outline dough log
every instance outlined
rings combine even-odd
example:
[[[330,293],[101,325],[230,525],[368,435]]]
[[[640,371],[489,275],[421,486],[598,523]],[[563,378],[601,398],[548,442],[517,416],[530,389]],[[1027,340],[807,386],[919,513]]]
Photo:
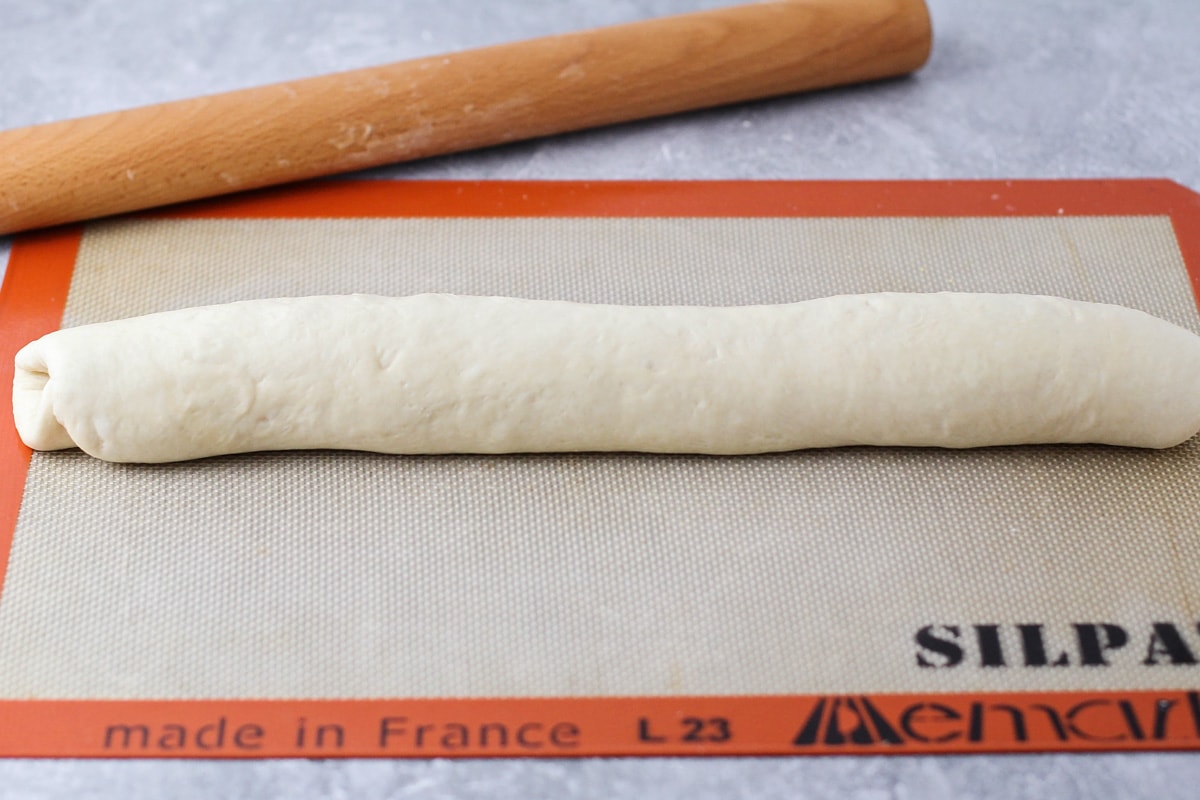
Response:
[[[1200,431],[1200,336],[1133,309],[1037,296],[940,293],[840,296],[779,306],[709,307],[631,307],[444,295],[386,298],[358,295],[253,301],[178,311],[55,331],[17,353],[13,405],[18,434],[34,450],[79,447],[97,458],[122,462],[163,462],[250,451],[329,448],[412,454],[562,451],[627,451],[740,454],[847,445],[966,447],[1079,441],[1156,448],[1177,445]]]

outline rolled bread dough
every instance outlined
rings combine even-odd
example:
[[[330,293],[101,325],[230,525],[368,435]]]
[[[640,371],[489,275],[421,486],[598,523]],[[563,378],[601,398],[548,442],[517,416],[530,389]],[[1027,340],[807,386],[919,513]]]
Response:
[[[629,451],[743,454],[846,445],[967,447],[1031,443],[1088,442],[1159,448],[1176,445],[1200,431],[1200,336],[1136,310],[1039,296],[939,293],[841,296],[777,306],[713,307],[625,307],[491,297],[429,295],[395,298],[358,295],[266,300],[182,310],[61,330],[31,343],[17,354],[13,401],[16,426],[25,444],[41,451],[77,446],[97,458],[122,462],[164,462],[248,451],[329,448],[412,454],[559,451]]]

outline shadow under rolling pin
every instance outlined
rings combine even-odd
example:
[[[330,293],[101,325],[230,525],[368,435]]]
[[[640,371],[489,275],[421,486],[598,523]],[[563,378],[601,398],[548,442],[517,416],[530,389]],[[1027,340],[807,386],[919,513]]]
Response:
[[[931,50],[931,27],[924,0],[775,0],[536,39],[0,132],[0,234],[80,220],[557,133],[808,90],[902,75],[921,67]]]

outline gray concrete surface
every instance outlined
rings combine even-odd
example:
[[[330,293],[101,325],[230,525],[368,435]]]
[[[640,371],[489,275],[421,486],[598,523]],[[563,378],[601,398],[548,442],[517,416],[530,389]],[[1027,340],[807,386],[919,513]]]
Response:
[[[423,178],[921,178],[1166,176],[1200,190],[1200,161],[1195,141],[1200,128],[1200,4],[1192,0],[930,0],[937,42],[929,66],[913,78],[684,115],[376,170],[375,176]],[[0,129],[509,40],[721,5],[709,0],[498,0],[489,4],[464,0],[202,0],[184,5],[150,0],[0,0]],[[680,797],[981,798],[1056,797],[1191,798],[1200,793],[1200,757],[1189,754],[1067,756],[693,760],[202,762],[0,761],[0,798],[401,797]],[[7,259],[8,240],[0,237],[0,264]]]

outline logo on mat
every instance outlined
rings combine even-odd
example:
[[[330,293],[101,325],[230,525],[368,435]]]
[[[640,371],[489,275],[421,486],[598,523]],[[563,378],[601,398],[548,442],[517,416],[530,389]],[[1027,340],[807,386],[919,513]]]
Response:
[[[1174,667],[1197,666],[1200,649],[1200,626],[1182,625],[1167,621],[1157,621],[1135,628],[1112,623],[1078,622],[1060,626],[1032,623],[1008,625],[992,624],[938,624],[922,626],[914,635],[916,666],[925,669],[980,668],[1108,667],[1116,665],[1151,667]]]
[[[1074,742],[1113,745],[1123,742],[1200,742],[1200,691],[1152,696],[1108,696],[1048,695],[1035,700],[1015,700],[1000,694],[995,698],[932,695],[926,698],[899,701],[883,696],[829,696],[818,699],[801,722],[792,744],[796,747],[900,747],[911,744],[995,746],[1039,742]]]

